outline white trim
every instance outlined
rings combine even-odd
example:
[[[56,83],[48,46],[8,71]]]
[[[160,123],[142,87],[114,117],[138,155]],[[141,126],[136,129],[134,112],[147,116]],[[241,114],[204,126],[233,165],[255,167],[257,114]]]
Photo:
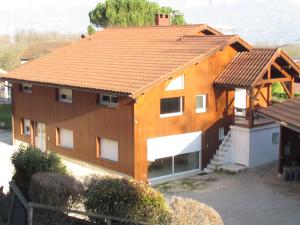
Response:
[[[72,89],[60,88],[59,87],[58,94],[58,99],[60,102],[71,103],[73,102],[73,93]],[[66,97],[67,98],[62,98],[62,95],[65,95]]]

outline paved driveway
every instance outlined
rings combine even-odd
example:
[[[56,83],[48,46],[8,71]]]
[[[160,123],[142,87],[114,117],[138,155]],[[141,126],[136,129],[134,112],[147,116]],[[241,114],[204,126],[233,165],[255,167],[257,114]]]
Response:
[[[10,181],[13,174],[13,167],[12,167],[10,159],[14,151],[14,149],[12,145],[12,139],[11,132],[6,130],[0,130],[0,187],[4,185],[4,192],[8,192],[8,182]]]
[[[285,182],[277,179],[276,170],[276,165],[274,164],[262,168],[252,169],[237,175],[219,174],[201,176],[197,176],[172,183],[168,183],[164,185],[159,186],[166,196],[176,195],[195,199],[205,203],[211,206],[217,210],[223,218],[225,225],[296,225],[300,224],[300,182]]]

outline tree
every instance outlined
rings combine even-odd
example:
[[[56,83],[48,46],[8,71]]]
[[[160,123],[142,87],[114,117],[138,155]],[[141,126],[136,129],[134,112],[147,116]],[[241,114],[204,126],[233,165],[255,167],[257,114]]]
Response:
[[[118,26],[138,26],[155,25],[155,16],[158,12],[171,14],[171,24],[176,25],[186,24],[183,16],[180,12],[169,7],[161,7],[156,3],[145,0],[107,0],[103,3],[99,3],[94,9],[89,12],[90,23],[97,27]]]
[[[96,31],[93,25],[90,24],[87,29],[88,34],[91,35],[95,33]]]

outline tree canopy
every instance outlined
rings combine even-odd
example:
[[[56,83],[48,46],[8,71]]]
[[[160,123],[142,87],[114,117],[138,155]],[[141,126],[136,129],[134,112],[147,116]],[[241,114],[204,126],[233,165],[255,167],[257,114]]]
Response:
[[[118,26],[138,26],[155,25],[155,16],[158,12],[163,13],[167,13],[171,14],[171,25],[178,25],[185,24],[185,20],[183,16],[179,11],[175,10],[170,7],[161,7],[156,3],[145,0],[107,0],[103,3],[99,3],[94,9],[89,12],[90,23],[97,27]]]

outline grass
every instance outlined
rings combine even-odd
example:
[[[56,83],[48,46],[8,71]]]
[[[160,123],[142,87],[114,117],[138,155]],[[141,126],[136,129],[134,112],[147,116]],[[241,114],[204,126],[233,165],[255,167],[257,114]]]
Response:
[[[11,116],[12,114],[11,109],[11,105],[0,105],[0,128],[9,129],[11,129],[12,124],[10,123],[12,123]],[[2,126],[2,124],[4,121],[4,126]]]

